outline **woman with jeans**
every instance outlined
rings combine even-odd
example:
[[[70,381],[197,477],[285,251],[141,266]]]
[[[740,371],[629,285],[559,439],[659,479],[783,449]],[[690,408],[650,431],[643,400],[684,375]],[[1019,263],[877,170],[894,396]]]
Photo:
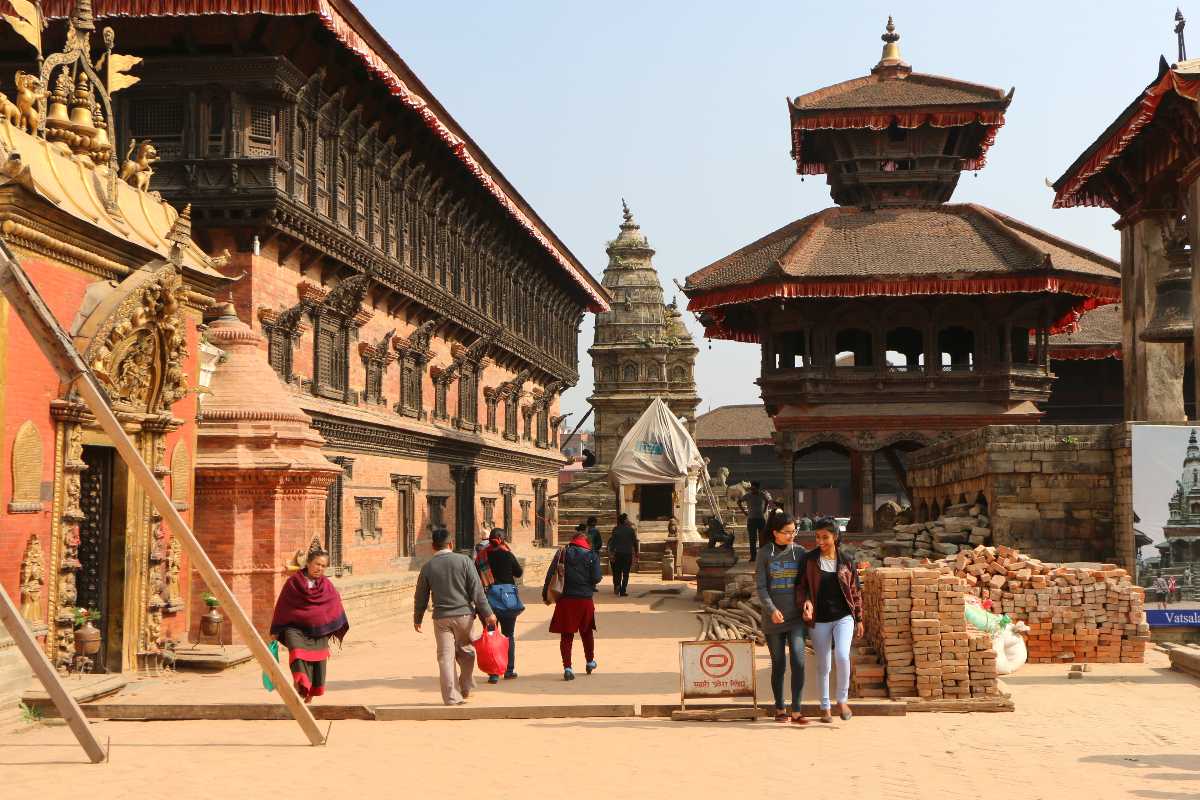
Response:
[[[515,670],[515,625],[517,617],[525,608],[519,597],[515,581],[523,576],[523,568],[507,544],[505,529],[493,528],[490,532],[486,546],[477,553],[476,562],[489,604],[498,620],[502,634],[508,638],[508,666],[503,678],[507,680],[516,679],[518,675]],[[489,683],[496,684],[499,680],[499,675],[489,675]]]
[[[829,681],[831,652],[837,667],[837,684],[836,693],[841,719],[848,721],[853,716],[847,703],[850,677],[850,648],[853,639],[863,636],[862,605],[857,569],[851,558],[840,550],[840,529],[835,519],[821,518],[814,525],[817,547],[807,554],[797,588],[797,601],[803,610],[804,619],[808,623],[822,689],[821,702],[821,722],[832,723]]]
[[[781,510],[771,514],[766,523],[767,536],[756,556],[755,569],[757,593],[762,606],[762,625],[771,659],[771,682],[775,705],[775,721],[782,723],[792,722],[801,726],[808,723],[801,710],[801,695],[804,683],[804,621],[797,600],[797,579],[806,551],[794,542],[796,526],[790,515]],[[791,693],[790,716],[783,695],[783,684],[789,656],[791,668]]]

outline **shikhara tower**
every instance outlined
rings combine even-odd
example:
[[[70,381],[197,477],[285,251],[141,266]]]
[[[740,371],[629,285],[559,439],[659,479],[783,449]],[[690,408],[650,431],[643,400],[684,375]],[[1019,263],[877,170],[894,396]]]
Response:
[[[610,311],[597,314],[594,343],[589,352],[593,363],[595,390],[589,401],[595,409],[597,458],[600,465],[609,464],[622,438],[656,395],[662,397],[676,416],[686,417],[693,434],[695,411],[700,402],[694,379],[694,365],[698,351],[675,303],[665,304],[662,285],[651,260],[655,254],[625,202],[619,236],[606,247],[609,260],[601,282],[612,298]]]

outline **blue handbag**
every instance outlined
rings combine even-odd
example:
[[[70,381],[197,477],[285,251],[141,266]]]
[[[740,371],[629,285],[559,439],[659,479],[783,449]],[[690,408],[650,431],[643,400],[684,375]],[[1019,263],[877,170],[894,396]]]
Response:
[[[493,584],[486,589],[488,601],[494,613],[498,616],[517,616],[524,611],[525,607],[520,598],[516,586],[512,584]]]

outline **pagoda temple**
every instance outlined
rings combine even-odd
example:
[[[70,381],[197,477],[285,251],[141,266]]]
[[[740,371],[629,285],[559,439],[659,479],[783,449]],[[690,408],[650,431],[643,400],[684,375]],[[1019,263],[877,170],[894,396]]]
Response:
[[[786,503],[796,505],[795,460],[817,449],[837,449],[849,457],[852,480],[850,531],[873,531],[875,461],[879,453],[904,484],[904,453],[979,425],[1037,423],[1055,377],[1051,367],[1051,335],[1071,329],[1083,311],[1120,300],[1119,269],[1114,261],[975,203],[949,203],[962,171],[981,169],[1014,93],[914,71],[901,57],[898,34],[889,18],[881,60],[866,74],[789,100],[792,155],[800,175],[825,174],[835,206],[801,218],[690,275],[684,288],[710,337],[761,344],[761,393],[774,425],[776,449],[785,463]]]

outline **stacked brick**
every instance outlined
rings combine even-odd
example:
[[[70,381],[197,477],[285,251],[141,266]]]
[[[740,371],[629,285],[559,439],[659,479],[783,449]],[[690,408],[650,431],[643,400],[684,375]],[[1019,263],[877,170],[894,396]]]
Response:
[[[915,697],[928,700],[951,699],[959,700],[997,694],[995,656],[991,649],[991,638],[985,634],[976,636],[967,629],[964,613],[964,581],[935,567],[913,569],[887,568],[868,570],[864,577],[864,596],[866,637],[883,662],[884,680],[888,695],[894,698]]]
[[[1027,623],[1030,629],[1026,637],[1030,663],[1076,662],[1107,663],[1142,663],[1150,631],[1145,619],[1143,591],[1125,570],[1111,565],[1062,566],[1039,561],[1006,547],[978,547],[938,563],[942,570],[963,580],[969,592],[993,601],[993,611]]]

